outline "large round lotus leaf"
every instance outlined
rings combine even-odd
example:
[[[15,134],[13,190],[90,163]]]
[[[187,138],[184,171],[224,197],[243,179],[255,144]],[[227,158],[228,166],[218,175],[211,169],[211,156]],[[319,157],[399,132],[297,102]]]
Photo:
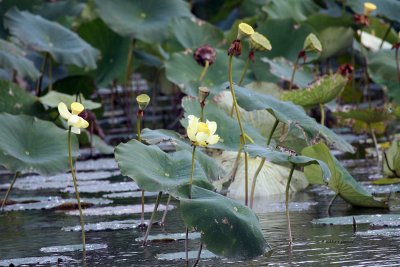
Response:
[[[38,116],[43,114],[44,110],[42,106],[39,101],[39,99],[17,85],[9,81],[4,81],[0,80],[0,113],[3,112],[16,115],[21,114],[33,115]]]
[[[101,54],[101,57],[97,63],[97,69],[88,73],[93,76],[96,82],[100,86],[108,86],[111,81],[121,76],[124,72],[126,67],[127,57],[131,40],[127,38],[122,37],[114,32],[100,19],[97,19],[81,25],[78,30],[79,35],[88,43],[100,50]]]
[[[319,35],[320,31],[321,32],[325,29],[331,27],[346,27],[346,28],[354,26],[354,20],[352,16],[351,15],[339,16],[338,17],[325,14],[318,13],[310,16],[307,19],[304,23],[312,27],[315,32]]]
[[[191,172],[191,152],[183,150],[170,154],[164,152],[158,147],[153,145],[147,146],[136,140],[132,140],[127,143],[120,143],[115,149],[115,158],[119,166],[122,175],[125,175],[133,179],[141,189],[151,192],[165,191],[166,192],[174,192],[178,186],[188,183]],[[193,178],[193,183],[206,188],[212,189],[214,187],[208,182],[207,177],[199,163],[195,162]]]
[[[278,0],[273,0],[268,2],[263,8],[263,11],[267,12],[270,17],[275,19],[280,18],[280,19],[285,18],[289,18],[293,19],[297,21],[302,21],[306,19],[310,15],[319,11],[320,7],[315,4],[313,0],[304,0],[300,1],[296,0],[288,0],[284,1]]]
[[[376,83],[388,89],[388,95],[394,99],[398,103],[400,103],[400,84],[396,67],[395,50],[380,50],[376,52],[368,52],[367,55],[368,73],[372,80]]]
[[[89,98],[89,97],[96,92],[97,88],[94,80],[91,76],[85,75],[71,75],[71,72],[69,72],[70,75],[64,78],[62,78],[53,83],[52,88],[55,91],[66,94],[72,95],[81,94],[85,97]]]
[[[183,92],[191,96],[198,96],[198,87],[202,84],[203,86],[212,87],[219,85],[228,80],[228,60],[227,51],[225,50],[216,49],[217,55],[215,63],[210,66],[206,75],[202,83],[200,83],[199,79],[203,69],[193,58],[193,52],[186,52],[174,53],[165,64],[167,79],[180,86]],[[243,60],[234,57],[233,62],[233,76],[236,82],[238,81],[242,73],[245,64]],[[211,95],[212,97],[215,93],[212,89]],[[248,75],[251,73],[249,70]]]
[[[358,109],[352,110],[345,112],[337,112],[334,114],[341,117],[344,119],[352,119],[367,123],[368,124],[377,123],[386,121],[391,118],[392,114],[390,110],[386,108],[367,108],[365,109]]]
[[[69,167],[67,136],[67,131],[60,129],[51,122],[40,120],[34,117],[23,115],[13,115],[5,113],[0,113],[0,144],[0,164],[12,172],[36,172],[42,175],[50,175],[66,171]],[[77,152],[77,141],[75,136],[73,136],[73,151]]]
[[[328,184],[329,187],[348,203],[355,206],[366,207],[372,207],[387,208],[388,204],[382,199],[375,198],[362,187],[350,174],[331,153],[328,147],[324,143],[320,143],[303,149],[302,154],[303,155],[324,161],[328,166],[332,174]],[[304,166],[304,173],[308,180],[317,180],[321,175],[321,167],[315,165]]]
[[[99,52],[81,39],[78,35],[57,23],[49,21],[37,15],[34,15],[25,11],[20,11],[15,8],[13,8],[5,14],[4,25],[10,31],[12,35],[16,37],[25,45],[36,51],[45,52],[49,53],[56,62],[63,64],[71,64],[81,67],[96,68],[96,62]]]
[[[257,217],[254,212],[247,207],[235,201],[214,192],[195,186],[193,186],[191,192],[191,200],[188,196],[184,197],[180,197],[180,208],[186,225],[202,232],[202,241],[209,251],[217,255],[229,258],[244,260],[248,260],[263,254],[272,249],[264,239],[260,224]],[[188,192],[188,187],[183,187],[182,190]]]
[[[270,72],[277,77],[290,82],[293,70],[293,63],[288,60],[284,58],[276,58],[272,60],[264,58],[261,60],[270,65]],[[315,79],[310,68],[306,66],[301,66],[296,69],[295,77],[294,78],[293,83],[299,87],[306,87]]]
[[[224,35],[222,31],[218,28],[206,22],[197,19],[181,18],[176,18],[171,21],[170,28],[172,33],[177,40],[182,46],[184,48],[195,49],[200,46],[206,44],[214,47],[221,45],[224,39]]]
[[[318,180],[312,180],[308,182],[313,183],[324,184],[328,180],[331,175],[330,171],[327,165],[323,161],[316,159],[304,156],[290,155],[286,153],[280,151],[274,150],[269,147],[263,147],[258,145],[254,145],[250,144],[245,146],[245,151],[247,151],[251,157],[260,157],[264,158],[268,161],[276,164],[285,165],[289,163],[300,166],[307,166],[313,164],[318,164],[322,171],[322,176],[318,177]]]
[[[348,49],[352,47],[353,41],[354,32],[351,28],[345,27],[329,27],[318,33],[318,37],[321,42],[322,46],[322,51],[320,57],[321,60],[323,60],[339,54],[344,52]]]
[[[341,137],[328,128],[316,122],[313,118],[309,117],[301,107],[289,102],[281,101],[267,95],[253,92],[245,88],[239,86],[235,86],[235,91],[238,103],[241,107],[248,111],[259,110],[267,110],[277,119],[281,122],[288,125],[290,132],[292,128],[300,130],[308,143],[314,138],[323,136],[322,137],[330,144],[339,150],[353,153],[354,151],[353,147]],[[226,83],[222,86],[226,89]]]
[[[325,104],[331,101],[337,97],[342,91],[347,83],[347,79],[340,75],[333,75],[325,76],[316,81],[312,85],[305,89],[294,90],[285,92],[282,94],[281,99],[285,101],[291,101],[296,104],[305,107],[311,107],[320,104]]]
[[[97,11],[102,20],[113,30],[121,35],[141,40],[147,42],[161,42],[168,34],[166,27],[172,18],[183,17],[191,17],[187,4],[181,0],[160,1],[154,0],[115,0],[111,1],[97,0],[95,2]]]
[[[40,75],[39,71],[35,67],[33,63],[25,57],[26,53],[21,49],[12,43],[8,42],[4,40],[0,39],[0,68],[11,70],[15,70],[18,74],[24,77],[28,77],[32,79],[32,80],[36,80]]]
[[[57,107],[60,102],[64,102],[68,107],[74,102],[76,102],[76,97],[75,95],[71,95],[60,93],[55,91],[51,91],[45,95],[41,97],[40,96],[40,101],[42,104],[52,108]],[[82,95],[81,98],[81,102],[85,108],[89,110],[96,109],[101,107],[101,103],[92,102],[94,101],[84,99]]]
[[[364,4],[365,2],[369,2],[375,4],[378,8],[371,14],[376,15],[380,15],[394,21],[400,21],[399,13],[400,7],[400,2],[396,0],[367,0],[369,1],[363,0],[353,0],[351,1],[346,1],[346,4],[350,6],[356,13],[362,14],[364,9]]]

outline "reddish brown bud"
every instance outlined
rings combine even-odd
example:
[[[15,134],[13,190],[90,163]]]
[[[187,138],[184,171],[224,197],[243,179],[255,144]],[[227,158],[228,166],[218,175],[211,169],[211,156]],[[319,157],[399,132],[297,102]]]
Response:
[[[344,64],[340,65],[336,72],[341,75],[346,77],[347,76],[351,75],[353,71],[353,66],[350,64]]]
[[[299,60],[301,58],[303,58],[304,64],[306,62],[307,58],[306,51],[305,50],[301,50],[298,55]]]
[[[251,49],[249,52],[248,56],[250,60],[254,63],[255,59],[254,58],[255,55],[254,50]]]
[[[361,26],[368,27],[369,25],[369,21],[368,16],[361,14],[355,14],[354,13],[353,18],[356,24],[360,25]]]
[[[229,56],[233,55],[237,57],[241,55],[242,47],[241,41],[239,39],[235,39],[231,44],[230,48],[228,50],[228,54]]]
[[[198,64],[204,67],[206,65],[206,61],[208,61],[208,64],[211,65],[215,62],[216,58],[216,50],[212,47],[208,45],[203,45],[196,49],[193,55],[194,58]]]

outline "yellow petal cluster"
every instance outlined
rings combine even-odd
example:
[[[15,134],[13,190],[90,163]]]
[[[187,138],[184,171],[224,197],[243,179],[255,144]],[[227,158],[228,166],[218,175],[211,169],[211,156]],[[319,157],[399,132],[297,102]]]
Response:
[[[200,119],[193,115],[188,115],[188,122],[187,135],[194,145],[204,147],[215,144],[219,141],[220,137],[214,133],[217,131],[217,123],[213,121],[200,122]]]
[[[372,12],[376,10],[377,8],[375,4],[369,2],[365,2],[364,5],[364,15],[369,16]]]
[[[58,105],[58,110],[61,117],[68,121],[68,126],[71,126],[71,132],[75,133],[76,134],[80,134],[80,129],[82,128],[86,128],[90,125],[89,124],[86,120],[79,116],[78,115],[84,110],[84,106],[81,104],[77,102],[73,102],[71,105],[71,113],[68,109],[65,103],[61,102]]]

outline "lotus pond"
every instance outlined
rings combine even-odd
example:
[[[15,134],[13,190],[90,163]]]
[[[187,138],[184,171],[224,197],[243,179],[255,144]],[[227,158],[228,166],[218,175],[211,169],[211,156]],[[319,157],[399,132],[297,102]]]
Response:
[[[400,2],[395,0],[350,1],[316,0],[185,1],[181,0],[150,1],[134,0],[2,0],[0,4],[1,23],[0,30],[0,266],[197,266],[400,266],[400,260],[400,66],[398,53],[400,47],[399,22]]]

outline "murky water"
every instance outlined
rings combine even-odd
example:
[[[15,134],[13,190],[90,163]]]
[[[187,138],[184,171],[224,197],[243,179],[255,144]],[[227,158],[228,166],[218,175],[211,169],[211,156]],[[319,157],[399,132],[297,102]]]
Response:
[[[325,191],[310,188],[303,192],[292,194],[291,218],[294,243],[291,248],[288,243],[287,227],[283,204],[284,196],[277,196],[265,202],[266,209],[259,216],[265,237],[274,250],[270,257],[262,256],[249,262],[236,262],[225,259],[211,257],[206,253],[199,266],[321,266],[325,265],[338,266],[400,266],[400,228],[390,228],[391,234],[383,235],[373,231],[363,234],[369,230],[380,230],[367,224],[359,224],[357,230],[360,234],[354,236],[352,225],[333,226],[312,224],[312,219],[327,217],[326,210],[332,196]],[[81,251],[70,251],[70,247],[59,252],[53,246],[76,246],[81,241],[80,231],[70,231],[79,224],[79,217],[62,210],[46,209],[44,210],[12,211],[0,214],[0,264],[7,264],[6,259],[55,256],[54,260],[57,266],[70,265],[82,265]],[[184,240],[173,241],[167,238],[162,242],[153,242],[145,248],[136,239],[142,237],[144,233],[129,226],[137,223],[140,218],[140,213],[129,214],[116,212],[120,215],[100,215],[86,216],[84,221],[96,230],[96,223],[114,221],[120,228],[114,231],[109,224],[102,228],[103,224],[97,225],[99,231],[87,231],[86,236],[88,244],[93,244],[95,249],[87,252],[86,263],[90,266],[183,266],[183,261],[179,259],[167,260],[169,253],[184,252]],[[82,195],[88,199],[114,196],[112,204],[95,204],[94,208],[108,206],[134,206],[140,203],[139,194],[135,193],[132,198],[125,198],[116,192],[125,192],[116,188],[114,192],[87,192]],[[152,235],[183,233],[184,228],[179,209],[175,208],[168,213],[166,227],[153,226]],[[387,210],[363,209],[353,209],[341,200],[337,200],[332,210],[332,216],[371,214],[400,214],[399,209]],[[51,196],[59,196],[65,198],[74,198],[68,190],[54,189],[24,190],[16,189],[12,192],[11,199]],[[365,181],[376,174],[376,168],[366,168],[372,163],[368,161],[348,161],[344,164],[354,171],[355,176]],[[196,234],[189,244],[190,250],[197,251],[200,244]],[[118,176],[109,179],[110,183],[130,182]],[[156,197],[150,193],[146,198],[146,203],[154,203]],[[178,201],[170,203],[178,208]],[[2,185],[7,180],[1,177]],[[161,202],[166,203],[166,195]],[[150,213],[146,213],[146,218],[150,218]],[[158,212],[160,219],[163,212]]]

